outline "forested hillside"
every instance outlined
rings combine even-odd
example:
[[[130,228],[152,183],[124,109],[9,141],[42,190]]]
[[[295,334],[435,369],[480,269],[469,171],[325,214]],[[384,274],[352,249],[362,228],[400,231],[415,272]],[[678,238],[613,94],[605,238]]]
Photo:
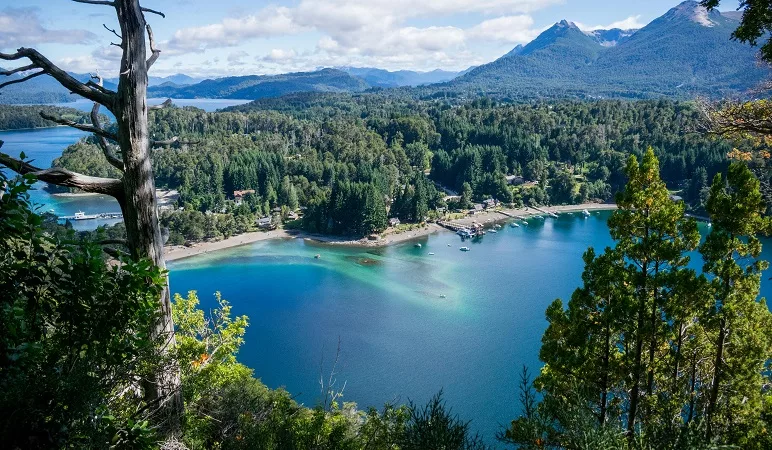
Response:
[[[60,117],[64,119],[79,123],[90,123],[90,118],[88,113],[71,108],[58,107],[41,105],[39,106],[13,106],[0,104],[0,130],[10,130],[40,128],[57,126],[57,124],[41,117],[41,112],[50,116]]]
[[[373,95],[301,95],[243,105],[226,112],[208,113],[192,108],[168,108],[151,113],[151,128],[158,140],[176,136],[195,145],[158,147],[153,154],[158,187],[178,189],[185,211],[169,221],[174,242],[224,237],[249,230],[257,217],[267,216],[277,207],[285,214],[302,206],[305,210],[302,226],[314,232],[361,236],[385,229],[387,217],[396,217],[405,222],[419,222],[436,214],[436,208],[462,208],[491,197],[509,205],[566,204],[593,201],[610,201],[625,182],[624,167],[628,155],[639,155],[650,146],[663,161],[662,176],[672,191],[685,199],[693,210],[701,211],[710,177],[726,168],[730,144],[691,132],[700,117],[693,104],[664,101],[626,102],[621,101],[565,102],[524,105],[501,105],[485,99],[457,107],[435,102],[387,101]],[[69,148],[54,164],[103,177],[115,173],[93,144],[83,143]],[[255,190],[238,206],[232,200],[236,190]],[[455,196],[446,201],[443,188],[463,195],[460,203]],[[522,183],[510,184],[511,176],[521,177]],[[205,217],[206,210],[225,213]]]

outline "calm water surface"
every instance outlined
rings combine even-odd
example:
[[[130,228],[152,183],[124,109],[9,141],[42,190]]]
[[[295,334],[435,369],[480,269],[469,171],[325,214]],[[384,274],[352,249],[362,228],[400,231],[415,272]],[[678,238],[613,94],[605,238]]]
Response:
[[[424,402],[442,388],[450,405],[488,438],[518,414],[517,381],[523,364],[538,372],[540,339],[546,326],[544,310],[556,297],[566,299],[581,282],[582,254],[590,245],[599,250],[612,243],[606,224],[609,213],[603,211],[585,219],[580,214],[564,215],[557,219],[531,220],[529,225],[518,228],[505,227],[497,234],[488,234],[478,241],[462,243],[456,235],[444,232],[420,239],[421,249],[410,243],[377,250],[332,247],[299,240],[264,242],[171,263],[172,292],[198,291],[204,308],[214,307],[214,291],[219,291],[234,305],[234,314],[247,314],[251,321],[239,359],[246,364],[270,387],[284,386],[301,401],[312,406],[319,398],[320,365],[329,373],[339,337],[341,345],[338,384],[346,383],[344,400],[369,406],[395,400]],[[472,247],[470,252],[458,251],[462,244]],[[770,283],[765,280],[764,293],[770,293]],[[769,246],[764,257],[772,257]]]
[[[299,240],[263,242],[176,262],[170,265],[173,292],[198,291],[204,308],[214,307],[214,291],[220,291],[233,305],[235,314],[248,314],[251,322],[240,357],[270,387],[284,386],[302,402],[313,406],[319,398],[319,370],[329,373],[339,339],[341,343],[338,385],[346,383],[344,399],[365,407],[412,400],[423,403],[442,388],[450,406],[488,438],[518,414],[517,380],[523,364],[538,372],[540,339],[545,328],[544,311],[554,298],[567,299],[581,281],[582,254],[589,245],[600,249],[611,244],[604,211],[586,219],[577,214],[532,221],[522,228],[505,228],[478,241],[462,243],[455,234],[441,233],[419,239],[422,248],[415,247],[413,242],[378,250],[332,247]],[[68,146],[86,134],[67,128],[0,132],[0,139],[6,142],[2,150],[16,157],[22,151],[39,166],[46,167]],[[90,213],[120,210],[110,197],[58,198],[38,189],[31,194],[43,212],[52,209],[59,215],[70,215],[80,210]],[[80,228],[92,228],[106,222],[84,221],[75,223]],[[764,258],[772,261],[772,242],[765,240]],[[765,275],[761,292],[769,298],[772,286]],[[471,252],[459,252],[460,245],[470,245]],[[692,265],[700,267],[698,255]]]
[[[0,151],[19,158],[21,152],[38,167],[49,168],[54,159],[60,156],[63,150],[89,134],[67,127],[51,128],[31,130],[0,131],[0,139],[5,143]],[[30,197],[39,207],[40,212],[48,211],[60,216],[70,216],[80,211],[90,214],[113,212],[120,212],[120,207],[113,198],[108,196],[64,197],[54,196],[43,189],[44,183],[37,183]],[[247,100],[196,99],[180,99],[173,102],[179,106],[192,106],[211,111],[248,102]],[[116,220],[86,220],[72,222],[75,229],[82,230],[94,229],[98,226],[116,223]],[[82,99],[75,102],[58,105],[90,112],[93,103]],[[147,99],[150,105],[161,104],[165,99]]]

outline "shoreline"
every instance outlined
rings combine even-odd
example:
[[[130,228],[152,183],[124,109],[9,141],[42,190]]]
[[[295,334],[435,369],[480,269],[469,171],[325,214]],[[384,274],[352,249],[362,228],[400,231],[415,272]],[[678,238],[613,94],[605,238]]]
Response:
[[[384,247],[422,238],[441,231],[450,231],[435,223],[427,223],[422,226],[415,225],[415,229],[399,230],[389,229],[376,240],[347,238],[339,236],[322,235],[310,233],[300,230],[288,230],[282,229],[250,232],[228,238],[220,241],[208,242],[200,242],[189,246],[168,246],[164,248],[166,262],[176,261],[195,256],[251,244],[262,241],[278,239],[302,239],[323,245],[327,245],[372,248]],[[538,215],[544,215],[541,211],[528,207],[517,209],[504,209],[484,212],[453,220],[458,223],[470,225],[474,222],[485,224],[493,224],[513,220],[508,214],[526,218]],[[595,204],[568,205],[547,207],[540,208],[545,210],[557,213],[570,213],[579,212],[585,209],[589,211],[601,211],[614,210],[618,207],[614,204]]]

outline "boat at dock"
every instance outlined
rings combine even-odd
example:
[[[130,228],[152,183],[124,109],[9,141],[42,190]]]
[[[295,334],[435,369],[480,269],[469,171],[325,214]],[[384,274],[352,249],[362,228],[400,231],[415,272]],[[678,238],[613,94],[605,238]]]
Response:
[[[582,213],[585,217],[589,217],[591,215],[589,211],[586,209],[585,208],[582,212]]]
[[[87,214],[82,211],[77,211],[74,215],[70,216],[62,216],[58,219],[65,220],[78,220],[76,221],[85,220],[113,219],[122,219],[123,217],[122,213],[105,213],[91,214]]]
[[[417,243],[413,246],[416,248],[422,248],[422,244],[418,243]]]
[[[521,226],[518,223],[514,222],[513,222],[509,225],[513,228],[517,228]]]

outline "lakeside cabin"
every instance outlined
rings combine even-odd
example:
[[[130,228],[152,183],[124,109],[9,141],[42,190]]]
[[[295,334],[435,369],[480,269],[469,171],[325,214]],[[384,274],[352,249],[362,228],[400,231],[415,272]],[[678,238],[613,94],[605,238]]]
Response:
[[[239,190],[233,191],[233,197],[236,204],[237,205],[241,205],[243,202],[244,197],[249,194],[254,194],[257,192],[254,190],[250,189],[248,190]]]
[[[256,222],[256,223],[258,227],[259,228],[263,230],[272,230],[276,228],[276,226],[273,222],[271,217],[265,217],[261,218],[258,218]]]
[[[399,219],[397,218],[390,218],[388,222],[390,227],[395,227],[399,225],[401,223]]]

